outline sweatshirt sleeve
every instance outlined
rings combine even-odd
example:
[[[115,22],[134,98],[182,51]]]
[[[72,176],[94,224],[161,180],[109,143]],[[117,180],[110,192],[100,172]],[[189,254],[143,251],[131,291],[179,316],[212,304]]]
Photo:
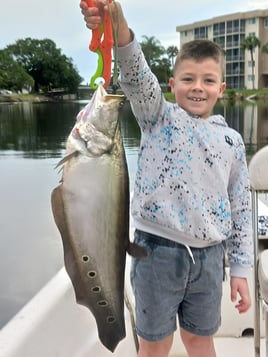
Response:
[[[143,53],[133,33],[133,41],[126,46],[118,48],[118,62],[120,74],[120,84],[122,89],[129,100],[134,114],[140,125],[143,131],[157,124],[157,122],[161,116],[161,110],[165,100],[161,90],[161,88],[156,77],[151,71],[146,61]]]
[[[238,133],[238,140],[236,146],[235,155],[229,179],[228,192],[231,206],[232,228],[232,234],[227,240],[227,251],[230,267],[230,275],[237,277],[247,277],[253,265],[253,241],[252,218],[251,205],[250,186],[244,145],[241,137]]]

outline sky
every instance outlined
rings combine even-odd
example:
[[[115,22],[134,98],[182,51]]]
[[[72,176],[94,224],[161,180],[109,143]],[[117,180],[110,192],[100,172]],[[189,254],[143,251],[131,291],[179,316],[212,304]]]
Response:
[[[46,0],[42,3],[36,0],[14,0],[2,2],[0,12],[0,50],[8,45],[13,44],[19,39],[30,37],[34,39],[50,39],[54,41],[57,47],[61,49],[63,54],[72,59],[80,75],[84,79],[84,83],[88,83],[92,74],[94,74],[97,66],[97,55],[88,50],[88,46],[91,36],[91,31],[86,28],[79,6],[79,0]],[[253,0],[247,1],[243,0],[227,1],[204,0],[200,1],[194,0],[153,0],[120,0],[124,13],[129,25],[134,31],[138,41],[142,41],[142,36],[145,35],[149,37],[153,36],[160,41],[165,48],[172,45],[179,47],[179,35],[176,31],[176,26],[183,25],[212,18],[218,16],[239,12],[243,12],[260,9],[268,9],[268,0]]]

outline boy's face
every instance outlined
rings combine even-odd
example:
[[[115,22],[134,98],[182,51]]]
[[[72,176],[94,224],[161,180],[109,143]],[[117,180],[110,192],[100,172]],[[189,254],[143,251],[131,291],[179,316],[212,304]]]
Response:
[[[192,59],[183,60],[178,66],[174,78],[171,78],[169,82],[173,93],[175,94],[176,102],[185,110],[204,119],[209,117],[218,98],[221,98],[226,86],[226,85],[222,80],[222,76],[221,65],[211,58],[208,58],[198,62]]]

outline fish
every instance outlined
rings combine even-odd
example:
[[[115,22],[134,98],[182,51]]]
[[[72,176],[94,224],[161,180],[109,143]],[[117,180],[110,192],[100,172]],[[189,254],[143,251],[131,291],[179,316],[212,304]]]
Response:
[[[108,94],[100,83],[90,102],[78,113],[76,122],[66,142],[66,155],[57,166],[62,168],[62,177],[59,185],[52,191],[51,202],[54,219],[62,238],[65,268],[71,280],[75,293],[76,301],[90,309],[95,318],[100,342],[113,353],[118,343],[126,336],[124,314],[124,287],[126,252],[137,257],[143,257],[147,254],[142,248],[129,240],[129,178],[126,157],[120,130],[119,112],[125,96]]]

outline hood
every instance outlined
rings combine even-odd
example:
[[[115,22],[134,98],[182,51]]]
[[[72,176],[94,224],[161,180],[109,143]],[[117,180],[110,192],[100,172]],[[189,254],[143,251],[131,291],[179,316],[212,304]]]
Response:
[[[218,115],[213,115],[211,116],[207,119],[205,120],[207,120],[212,124],[220,125],[221,126],[228,127],[228,125],[225,119],[222,115],[216,114]]]

